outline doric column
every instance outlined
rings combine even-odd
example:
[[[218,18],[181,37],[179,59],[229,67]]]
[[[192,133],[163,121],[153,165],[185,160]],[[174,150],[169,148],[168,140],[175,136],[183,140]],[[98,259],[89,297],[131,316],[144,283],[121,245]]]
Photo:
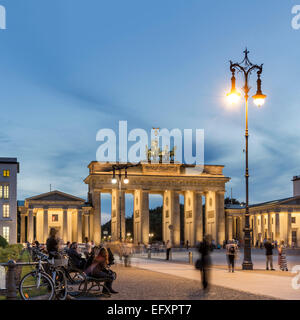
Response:
[[[224,196],[225,192],[218,192],[217,195],[217,202],[216,200],[217,208],[216,212],[217,220],[217,232],[218,242],[221,246],[222,245],[224,240],[225,240],[225,214],[224,205],[225,207],[224,200]]]
[[[280,239],[280,221],[279,212],[276,212],[275,215],[274,220],[275,218],[275,241],[276,239],[279,243]]]
[[[68,211],[65,207],[63,210],[63,240],[65,244],[67,241],[71,241],[71,239],[69,239],[68,230]]]
[[[77,209],[77,241],[78,243],[82,243],[82,209]]]
[[[101,241],[101,205],[100,192],[97,191],[96,193],[95,190],[92,194],[93,212],[93,239],[96,245],[99,245]]]
[[[25,215],[23,214],[21,214],[21,231],[20,238],[20,242],[23,243],[25,242],[25,236],[26,232],[25,227]]]
[[[49,235],[47,234],[49,233],[48,230],[48,208],[44,208],[43,211],[43,241],[45,244]]]
[[[28,233],[27,241],[31,243],[32,243],[34,239],[33,238],[34,234],[34,230],[33,213],[33,209],[29,209],[28,212],[28,231],[27,235]]]
[[[228,236],[227,240],[232,240],[233,238],[233,219],[232,215],[228,215],[227,218],[227,227],[228,233],[227,238]]]
[[[141,195],[142,191],[140,190],[135,190],[134,193],[134,205],[133,224],[133,236],[134,242],[135,244],[143,242],[142,241],[142,237],[141,218]]]
[[[203,220],[202,205],[202,193],[197,193],[193,191],[186,191],[184,195],[184,235],[185,243],[188,239],[190,245],[193,246],[198,242],[202,241],[203,237],[203,225],[202,218]]]
[[[209,235],[211,235],[213,241],[214,240],[217,244],[218,242],[218,237],[217,230],[218,218],[216,212],[216,192],[212,191],[209,191],[205,193],[205,211],[206,229],[205,233]]]
[[[269,240],[272,236],[272,227],[271,214],[268,210],[268,215],[267,213],[268,219],[267,217],[268,221],[268,230],[267,232]]]
[[[292,229],[291,224],[292,222],[291,211],[288,211],[287,216],[287,237],[286,242],[287,246],[291,246],[292,242]]]
[[[148,244],[149,242],[149,193],[146,191],[142,191],[141,194],[141,207],[140,205],[141,211],[141,225],[142,237],[142,241],[144,244]]]
[[[111,211],[112,215],[111,220],[111,230],[112,240],[115,241],[120,239],[120,205],[121,207],[121,234],[122,240],[125,240],[125,192],[123,191],[119,192],[119,189],[112,189],[112,198]]]
[[[262,214],[260,215],[261,219],[261,240],[262,242],[265,238],[265,216]]]
[[[254,213],[252,217],[253,221],[253,229],[252,233],[253,237],[253,243],[254,247],[256,245],[257,237],[257,226],[256,222],[257,224],[256,214]]]
[[[180,245],[180,211],[179,194],[174,191],[168,190],[164,192],[163,213],[163,239],[166,243],[167,240],[171,241],[172,245],[176,246]],[[170,228],[171,225],[171,230]]]
[[[84,237],[89,239],[90,238],[89,233],[89,215],[86,213],[85,212],[84,219]]]
[[[282,212],[279,213],[279,226],[280,234],[279,241],[281,242],[283,239],[286,243],[287,234],[286,236],[286,214],[288,213],[280,211]]]

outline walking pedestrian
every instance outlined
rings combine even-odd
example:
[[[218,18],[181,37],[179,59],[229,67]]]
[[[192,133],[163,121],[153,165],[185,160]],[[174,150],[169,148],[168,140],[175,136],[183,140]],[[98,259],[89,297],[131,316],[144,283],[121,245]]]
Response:
[[[211,242],[211,237],[210,235],[206,235],[203,241],[199,244],[198,248],[199,254],[200,252],[200,257],[197,261],[195,267],[199,270],[200,270],[203,289],[206,290],[208,289],[209,281],[209,268],[211,264],[210,253],[213,250]]]
[[[236,258],[237,250],[237,246],[234,240],[229,241],[229,242],[226,247],[226,252],[228,264],[228,272],[234,272],[235,258]]]
[[[189,241],[187,239],[186,244],[186,248],[188,252],[189,249]]]
[[[172,248],[171,244],[169,240],[167,240],[166,245],[166,260],[169,260],[170,256],[171,248]]]
[[[272,243],[271,244],[271,239],[269,239],[265,242],[266,256],[266,270],[269,270],[269,265],[271,270],[276,270],[273,267],[273,251],[274,247]]]
[[[281,271],[288,271],[287,265],[286,252],[286,246],[283,240],[282,239],[280,246],[278,248],[278,262]]]

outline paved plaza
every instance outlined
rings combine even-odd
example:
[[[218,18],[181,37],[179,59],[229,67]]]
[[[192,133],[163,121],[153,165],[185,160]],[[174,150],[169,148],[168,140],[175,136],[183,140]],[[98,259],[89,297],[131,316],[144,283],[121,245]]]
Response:
[[[118,274],[117,280],[115,281],[113,286],[115,290],[119,291],[119,294],[112,295],[110,298],[98,297],[92,297],[79,298],[82,299],[121,300],[243,300],[272,299],[272,298],[256,294],[252,294],[219,286],[211,286],[211,287],[207,294],[204,294],[199,280],[200,278],[198,273],[198,279],[193,280],[164,273],[159,273],[134,267],[125,267],[121,264],[117,264],[114,269]]]
[[[241,271],[242,254],[240,254],[237,264],[236,273],[229,273],[226,266],[226,257],[223,250],[217,250],[212,255],[213,265],[211,269],[211,281],[212,285],[245,292],[257,295],[262,295],[279,299],[285,299],[300,300],[300,289],[297,290],[292,287],[292,279],[297,275],[290,272],[284,272],[278,271],[277,261],[277,256],[274,256],[274,265],[277,269],[277,271],[265,271],[265,259],[264,250],[253,252],[254,271]],[[191,280],[199,281],[199,271],[195,270],[194,265],[188,264],[188,255],[187,251],[173,252],[173,260],[169,262],[164,260],[164,254],[152,255],[152,259],[147,259],[145,255],[141,255],[132,259],[132,266],[139,268]],[[300,255],[292,255],[288,256],[289,266],[291,268],[295,265],[300,265]],[[194,262],[198,255],[194,250]]]

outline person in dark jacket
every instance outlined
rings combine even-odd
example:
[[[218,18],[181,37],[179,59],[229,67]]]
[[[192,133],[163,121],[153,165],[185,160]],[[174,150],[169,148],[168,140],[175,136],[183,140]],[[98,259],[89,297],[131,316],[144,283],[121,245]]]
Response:
[[[50,259],[52,258],[56,258],[58,255],[59,244],[59,240],[57,236],[57,231],[55,228],[51,228],[50,231],[49,237],[46,242],[46,248]]]
[[[112,283],[114,279],[112,272],[108,269],[109,261],[109,255],[107,250],[105,247],[99,248],[101,249],[96,248],[94,252],[95,255],[91,265],[85,270],[85,273],[89,276],[97,278],[106,278],[105,285],[106,288],[103,288],[103,293],[111,293],[115,294],[119,292],[112,289]]]
[[[276,270],[273,267],[273,251],[274,247],[272,243],[271,244],[271,239],[268,239],[265,243],[266,257],[266,270],[269,270],[269,264],[271,269],[272,270]]]
[[[197,260],[196,264],[196,268],[200,270],[201,276],[202,285],[204,290],[208,289],[209,281],[209,268],[211,264],[210,252],[214,249],[213,248],[211,241],[211,237],[210,235],[206,235],[203,240],[198,246],[198,250],[200,254],[200,259]]]
[[[76,268],[84,270],[87,260],[86,262],[86,259],[82,258],[81,254],[78,251],[78,246],[77,242],[73,242],[71,245],[69,250],[68,251],[68,255],[71,260],[72,263]]]

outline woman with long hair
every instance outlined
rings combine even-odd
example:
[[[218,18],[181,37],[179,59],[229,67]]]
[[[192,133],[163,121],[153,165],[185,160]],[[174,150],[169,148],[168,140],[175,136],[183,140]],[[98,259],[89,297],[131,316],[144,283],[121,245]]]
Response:
[[[278,248],[278,262],[281,271],[288,271],[287,265],[286,252],[286,246],[283,240],[282,239],[280,246]]]
[[[92,262],[85,272],[88,275],[92,277],[99,278],[107,278],[107,281],[105,281],[105,286],[103,289],[103,293],[118,293],[118,292],[112,289],[112,283],[114,279],[114,277],[112,273],[108,268],[109,262],[109,256],[108,252],[106,248],[102,247],[103,248],[95,248],[94,251],[94,257]]]

